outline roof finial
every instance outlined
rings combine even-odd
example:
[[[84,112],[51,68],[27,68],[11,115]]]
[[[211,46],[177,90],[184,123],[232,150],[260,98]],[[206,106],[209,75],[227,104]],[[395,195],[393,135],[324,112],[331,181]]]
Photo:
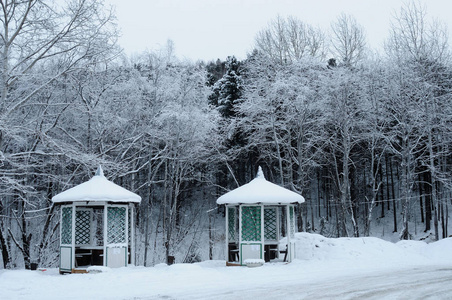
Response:
[[[258,168],[257,176],[256,174],[256,179],[264,179],[265,181],[265,177],[262,169],[260,165]]]
[[[95,176],[100,176],[104,177],[104,175],[101,165],[99,165],[95,173]]]

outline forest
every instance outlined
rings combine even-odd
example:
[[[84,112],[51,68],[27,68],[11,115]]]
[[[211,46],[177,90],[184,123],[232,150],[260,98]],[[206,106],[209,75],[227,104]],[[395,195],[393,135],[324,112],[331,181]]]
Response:
[[[327,33],[294,17],[277,16],[250,41],[254,50],[242,61],[233,55],[210,62],[182,60],[175,56],[172,40],[160,49],[129,57],[121,51],[114,13],[99,0],[80,0],[63,3],[42,0],[0,1],[0,244],[1,268],[29,268],[32,262],[49,267],[58,265],[59,225],[59,207],[50,202],[53,196],[92,177],[98,165],[102,166],[107,178],[141,196],[136,223],[137,265],[150,266],[167,260],[167,252],[179,262],[192,262],[210,259],[224,259],[224,209],[214,202],[219,196],[252,180],[260,165],[268,180],[303,195],[307,201],[297,207],[298,231],[314,232],[329,237],[376,236],[384,221],[387,234],[397,234],[399,239],[421,239],[433,241],[448,237],[448,206],[451,200],[452,144],[452,67],[447,27],[429,17],[425,8],[413,2],[402,7],[394,17],[383,51],[368,48],[364,30],[351,15],[340,14]]]

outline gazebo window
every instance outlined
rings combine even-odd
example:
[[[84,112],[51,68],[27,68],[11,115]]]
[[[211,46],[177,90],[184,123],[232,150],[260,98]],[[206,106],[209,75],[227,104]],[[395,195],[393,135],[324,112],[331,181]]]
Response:
[[[132,209],[128,210],[128,244],[131,244],[132,238],[132,228],[133,224],[132,217],[132,210],[130,210]]]
[[[91,243],[91,222],[92,210],[90,209],[77,209],[76,212],[75,236],[76,237],[75,244],[78,245],[90,245]]]
[[[61,231],[61,244],[72,244],[72,207],[63,207],[62,210]]]
[[[261,206],[242,206],[242,241],[261,241]]]
[[[104,211],[103,207],[96,207],[94,208],[93,209],[93,219],[94,217],[93,224],[93,228],[94,226],[93,233],[94,237],[93,240],[93,245],[98,246],[103,246],[104,244],[104,237],[103,239],[104,231]]]
[[[108,227],[107,234],[107,241],[109,244],[124,243],[126,242],[126,207],[108,207],[107,212]]]
[[[264,237],[266,241],[277,241],[278,237],[277,216],[277,208],[264,208]]]
[[[237,242],[236,230],[237,224],[236,208],[234,207],[228,207],[228,238],[229,242]]]

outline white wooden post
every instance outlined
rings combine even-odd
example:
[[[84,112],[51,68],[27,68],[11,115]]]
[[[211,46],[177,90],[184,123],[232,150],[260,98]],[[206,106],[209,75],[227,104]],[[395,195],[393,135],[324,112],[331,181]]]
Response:
[[[290,212],[289,205],[286,205],[286,220],[287,228],[286,226],[287,244],[287,261],[290,262],[291,262],[291,254],[292,256],[291,250],[290,237],[291,233],[290,220]]]
[[[229,206],[225,206],[226,214],[226,219],[225,217],[226,222],[225,227],[226,231],[225,240],[225,250],[226,248],[225,259],[227,263],[229,260],[229,225],[228,227],[229,219]]]
[[[281,232],[280,217],[280,209],[282,209],[278,206],[274,209],[276,209],[276,226],[277,230],[276,235],[277,233],[276,237],[277,243],[278,243],[276,249],[277,247],[277,258],[279,259],[280,257],[279,244]]]
[[[265,223],[264,218],[264,205],[262,204],[260,205],[261,211],[260,209],[261,219],[261,240],[260,238],[261,246],[261,258],[265,258],[265,231],[264,227]]]
[[[126,244],[125,253],[126,257],[125,266],[128,266],[129,256],[131,253],[129,254],[128,244],[129,240],[128,236],[129,234],[129,206],[127,206],[129,205],[125,206],[126,211],[125,214],[125,227],[126,225],[125,232],[125,246]]]
[[[293,229],[294,240],[295,242],[295,234],[297,231],[297,226],[295,209],[295,205],[292,205],[293,215],[292,223],[293,227],[294,231]],[[296,258],[296,245],[294,241],[293,246],[293,251],[291,260],[292,260]]]
[[[242,248],[242,205],[239,205],[239,212],[238,210],[239,216],[239,227],[238,238],[239,256],[239,263],[241,262],[243,257]]]
[[[76,215],[76,207],[77,207],[75,203],[73,203],[72,212],[72,246],[71,244],[72,250],[72,269],[76,268],[75,267],[75,239],[76,231],[75,233]]]
[[[104,214],[103,218],[104,218],[103,222],[104,226],[103,233],[103,241],[104,239],[103,246],[103,266],[106,266],[107,252],[107,225],[107,209],[108,205],[105,203],[103,207],[104,207]]]
[[[135,265],[135,242],[134,223],[134,205],[132,204],[129,205],[130,210],[131,222],[130,221],[131,231],[130,229],[131,235],[130,239],[131,245],[131,250],[130,248],[131,254],[130,252],[131,258],[131,264]]]

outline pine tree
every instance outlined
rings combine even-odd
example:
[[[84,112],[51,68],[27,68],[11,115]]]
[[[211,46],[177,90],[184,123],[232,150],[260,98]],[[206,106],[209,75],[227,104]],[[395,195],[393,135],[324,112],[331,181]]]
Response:
[[[238,102],[242,95],[242,88],[241,65],[239,61],[233,56],[229,56],[226,61],[226,72],[223,77],[214,84],[213,93],[209,96],[209,100],[210,104],[217,106],[219,111],[222,116],[226,118],[230,118],[235,116],[234,106]]]

